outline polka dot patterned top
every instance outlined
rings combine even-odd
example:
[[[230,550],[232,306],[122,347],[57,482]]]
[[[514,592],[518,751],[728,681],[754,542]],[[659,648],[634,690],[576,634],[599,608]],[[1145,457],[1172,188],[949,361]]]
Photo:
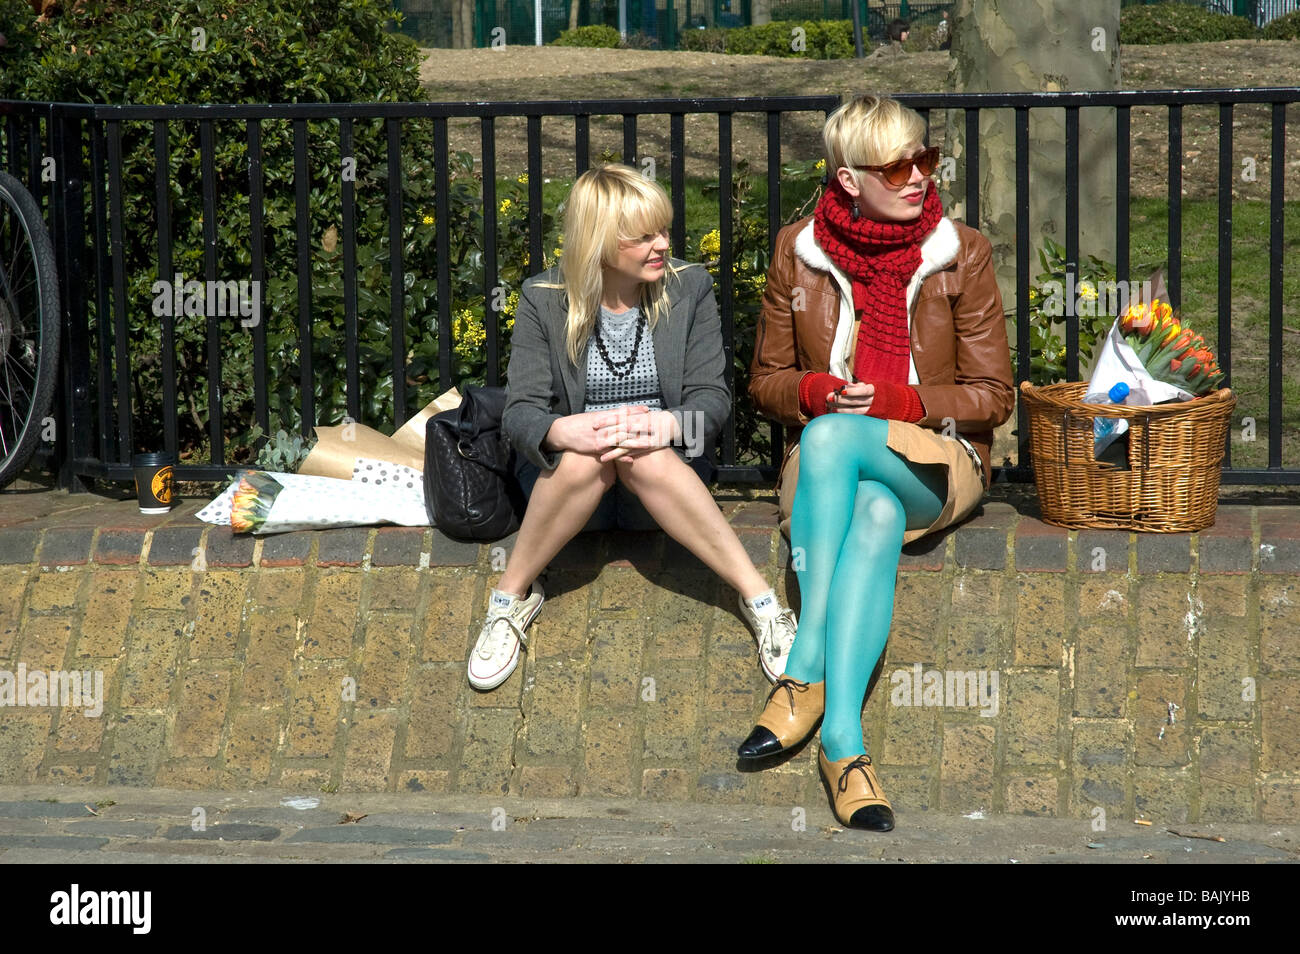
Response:
[[[598,322],[598,332],[606,353],[603,357],[594,333],[588,348],[585,412],[605,410],[625,405],[638,404],[654,409],[662,409],[663,405],[652,337],[648,324],[644,324],[640,309],[635,306],[620,314],[615,314],[602,306]],[[613,364],[619,374],[610,369],[609,363]]]

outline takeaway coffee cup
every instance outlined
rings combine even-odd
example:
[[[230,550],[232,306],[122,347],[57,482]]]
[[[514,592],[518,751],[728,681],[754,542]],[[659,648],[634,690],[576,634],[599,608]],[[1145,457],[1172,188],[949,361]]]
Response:
[[[175,463],[175,455],[169,452],[135,453],[132,460],[140,510],[143,514],[158,514],[170,512],[173,499],[173,470]]]

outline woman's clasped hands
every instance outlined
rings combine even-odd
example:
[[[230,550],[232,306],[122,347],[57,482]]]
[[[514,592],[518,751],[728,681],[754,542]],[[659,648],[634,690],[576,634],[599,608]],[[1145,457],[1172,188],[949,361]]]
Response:
[[[642,453],[672,444],[680,435],[680,427],[677,419],[671,412],[651,409],[643,405],[627,405],[620,408],[569,415],[554,421],[548,433],[548,442],[556,449],[598,456],[601,462],[623,459],[630,460]]]

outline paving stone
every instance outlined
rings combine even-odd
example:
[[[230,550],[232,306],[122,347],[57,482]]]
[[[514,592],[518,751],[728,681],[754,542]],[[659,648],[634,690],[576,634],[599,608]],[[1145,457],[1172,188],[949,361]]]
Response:
[[[89,815],[83,802],[69,803],[42,801],[20,801],[16,802],[0,802],[0,818],[85,818]]]
[[[385,859],[442,863],[485,862],[493,860],[493,855],[456,849],[418,848],[396,848],[391,850],[384,855]]]
[[[1051,776],[1013,776],[1006,779],[1004,798],[1004,810],[1009,814],[1054,817],[1058,815],[1059,780]]]
[[[1006,554],[1007,536],[1006,531],[1000,528],[964,525],[956,531],[954,559],[957,565],[974,569],[1003,569],[1006,564]]]
[[[342,528],[318,531],[318,547],[316,560],[317,566],[358,566],[362,564],[370,534],[370,530],[366,528]]]
[[[1073,715],[1089,717],[1122,717],[1125,713],[1128,673],[1132,665],[1127,645],[1127,634],[1120,628],[1100,622],[1095,622],[1079,628],[1075,654],[1075,686]]]
[[[204,555],[204,560],[209,567],[246,567],[251,565],[255,540],[250,534],[234,534],[230,528],[215,526],[210,529],[207,537]]]
[[[203,529],[199,527],[162,527],[153,531],[150,543],[148,561],[151,566],[176,566],[194,563],[201,542]]]
[[[995,752],[995,727],[991,725],[948,724],[943,727],[943,751],[941,765],[941,810],[965,813],[975,810],[990,812],[993,808]],[[882,785],[887,784],[882,778]]]
[[[144,530],[123,530],[103,529],[99,534],[95,547],[95,562],[103,564],[137,564],[142,553],[146,534]]]
[[[1077,569],[1082,574],[1098,572],[1125,573],[1129,570],[1129,559],[1130,533],[1126,531],[1107,530],[1102,531],[1080,530],[1076,539]]]
[[[476,542],[454,540],[435,528],[432,532],[431,537],[429,566],[474,566],[479,562],[480,544]],[[568,547],[574,546],[577,541],[571,541]],[[554,565],[561,565],[554,560]]]
[[[1300,677],[1276,675],[1261,679],[1258,694],[1262,710],[1261,729],[1261,751],[1259,767],[1261,772],[1293,771],[1300,762]]]
[[[373,546],[371,562],[372,566],[417,566],[424,551],[425,530],[416,528],[395,528],[387,527],[378,529]]]
[[[567,798],[576,794],[576,783],[572,766],[535,766],[527,765],[521,767],[518,784],[512,788],[510,794],[530,798]]]
[[[301,531],[269,535],[263,540],[260,565],[264,567],[282,567],[297,566],[306,564],[315,534],[309,531]]]
[[[1256,817],[1253,759],[1255,739],[1252,727],[1245,725],[1204,726],[1200,731],[1198,764],[1201,795],[1201,821],[1254,821]]]
[[[1141,767],[1134,769],[1134,789],[1135,811],[1138,816],[1162,824],[1186,823],[1190,818],[1190,778],[1184,773]]]
[[[419,845],[449,844],[454,838],[455,832],[431,828],[418,829],[343,824],[325,828],[305,828],[285,839],[285,843],[376,844]]]
[[[107,768],[107,783],[113,785],[125,785],[144,786],[152,784],[163,752],[166,727],[166,717],[162,715],[142,714],[122,714],[113,729],[111,752]]]
[[[45,850],[92,851],[100,849],[109,843],[109,838],[66,835],[0,835],[0,848],[33,848]]]
[[[625,531],[608,536],[604,559],[606,564],[622,567],[634,567],[645,576],[660,570],[660,555],[666,535],[660,531]]]
[[[1018,666],[1059,666],[1062,659],[1063,642],[1066,631],[1066,580],[1058,575],[1030,574],[1017,575],[1015,620],[1013,632],[1014,646],[1013,662]]]
[[[1094,818],[1093,810],[1101,806],[1115,821],[1124,809],[1127,799],[1127,785],[1131,729],[1126,722],[1118,720],[1075,721],[1073,727],[1072,760],[1073,764],[1070,818]]]
[[[25,564],[34,562],[40,531],[28,529],[6,527],[0,530],[0,564]]]
[[[753,564],[760,569],[768,566],[772,559],[771,548],[773,535],[772,531],[740,530],[737,536]]]
[[[753,527],[776,528],[779,519],[778,504],[760,501],[747,503],[731,517],[729,522],[735,527]]]
[[[1202,535],[1199,544],[1199,570],[1203,573],[1231,573],[1250,574],[1252,567],[1253,543],[1249,536],[1243,538],[1231,537],[1207,537]]]
[[[1173,668],[1188,665],[1194,646],[1192,640],[1198,632],[1200,621],[1197,598],[1190,580],[1176,577],[1168,580],[1143,577],[1137,587],[1133,598],[1137,608],[1137,650],[1136,665],[1143,667],[1158,667]]]
[[[54,566],[83,564],[88,562],[92,540],[95,530],[91,528],[51,528],[46,530],[43,537],[39,554],[39,562],[44,566]]]
[[[196,831],[190,825],[179,825],[170,827],[162,833],[162,837],[169,840],[214,841],[273,841],[281,835],[281,829],[272,826],[236,823],[215,823],[206,826],[203,830]]]
[[[998,694],[1005,708],[1005,760],[1018,765],[1031,764],[1054,765],[1059,761],[1058,718],[1060,707],[1060,676],[1057,671],[1036,670],[1017,672],[999,680]]]
[[[1271,528],[1267,531],[1261,526],[1259,556],[1259,572],[1264,573],[1285,573],[1292,574],[1300,572],[1300,539],[1281,537],[1278,531]]]
[[[1135,743],[1134,765],[1139,766],[1174,767],[1187,765],[1190,761],[1190,733],[1191,715],[1188,711],[1188,686],[1186,677],[1179,673],[1158,671],[1139,671],[1136,690]],[[1174,705],[1172,725],[1169,716],[1169,704]]]
[[[1300,669],[1300,577],[1281,577],[1271,576],[1260,578],[1258,594],[1260,647],[1261,664],[1266,670],[1281,669]]]
[[[1068,532],[1063,528],[1048,524],[1031,517],[1023,517],[1015,527],[1015,561],[1017,570],[1030,571],[1066,571]]]
[[[1137,571],[1144,574],[1161,572],[1186,573],[1191,569],[1190,546],[1190,533],[1138,533],[1137,538]]]
[[[942,571],[946,558],[948,533],[932,533],[903,547],[900,553],[899,567],[904,570]],[[786,566],[785,562],[779,565]]]

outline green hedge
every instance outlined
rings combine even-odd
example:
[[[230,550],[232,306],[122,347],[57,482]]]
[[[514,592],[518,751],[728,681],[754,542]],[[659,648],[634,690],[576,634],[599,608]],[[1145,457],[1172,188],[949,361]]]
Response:
[[[1124,45],[1193,43],[1252,38],[1258,35],[1256,29],[1249,19],[1211,12],[1199,6],[1185,3],[1167,3],[1128,7],[1121,12],[1120,40]]]
[[[621,38],[619,32],[616,28],[605,25],[589,25],[563,31],[559,37],[550,45],[573,47],[606,48],[619,48]]]
[[[1295,40],[1300,39],[1300,10],[1291,13],[1274,19],[1263,27],[1260,34],[1264,39],[1277,40]]]
[[[851,58],[854,54],[852,22],[846,21],[779,21],[766,24],[722,30],[718,29],[682,31],[679,44],[683,50],[786,57],[800,56],[817,59]]]

